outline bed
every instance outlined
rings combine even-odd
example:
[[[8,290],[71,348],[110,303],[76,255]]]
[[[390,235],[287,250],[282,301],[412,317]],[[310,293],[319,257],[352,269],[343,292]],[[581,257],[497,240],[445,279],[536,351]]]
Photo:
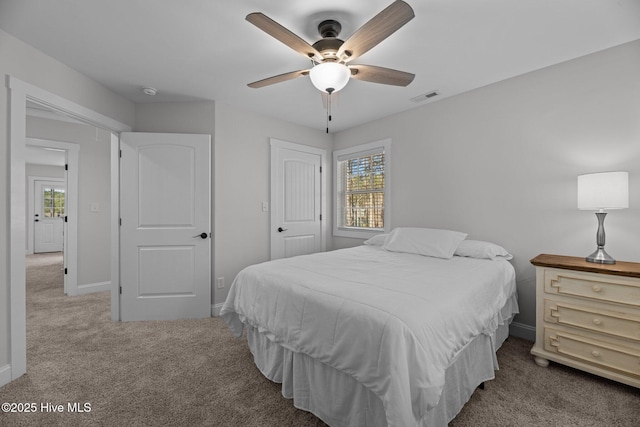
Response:
[[[466,240],[466,234],[445,230],[398,228],[388,235],[379,236],[358,247],[271,261],[244,268],[235,279],[220,314],[238,338],[244,330],[257,367],[268,379],[282,384],[282,396],[292,399],[295,406],[313,413],[331,426],[444,426],[456,416],[478,385],[493,378],[497,367],[496,351],[508,335],[508,325],[518,310],[514,269],[508,260],[512,257],[504,249],[491,243]]]

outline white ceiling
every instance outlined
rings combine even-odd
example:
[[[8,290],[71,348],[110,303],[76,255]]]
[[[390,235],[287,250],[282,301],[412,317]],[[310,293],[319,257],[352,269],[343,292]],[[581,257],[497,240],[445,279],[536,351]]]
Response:
[[[245,16],[251,12],[262,12],[311,43],[320,39],[315,26],[323,19],[338,19],[343,28],[340,38],[344,39],[389,4],[392,0],[284,0],[280,1],[254,0],[232,1],[202,0],[0,0],[0,28],[95,80],[136,103],[190,100],[214,100],[324,131],[326,117],[319,93],[306,77],[259,89],[248,88],[246,84],[266,77],[309,67],[308,60],[246,21]],[[402,28],[352,63],[375,65],[415,73],[417,78],[407,87],[394,87],[353,80],[339,94],[338,104],[334,104],[331,131],[338,131],[422,105],[410,99],[435,89],[441,93],[432,102],[502,80],[631,41],[640,39],[640,0],[406,0],[414,9],[416,17]],[[140,90],[144,85],[159,89],[155,97],[147,97]]]

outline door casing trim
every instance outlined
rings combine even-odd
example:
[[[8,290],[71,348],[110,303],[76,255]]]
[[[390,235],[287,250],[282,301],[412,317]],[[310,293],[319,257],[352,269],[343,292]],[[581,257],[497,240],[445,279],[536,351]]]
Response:
[[[131,127],[64,98],[7,74],[6,79],[9,101],[9,111],[8,124],[10,168],[9,181],[10,194],[9,237],[9,315],[9,361],[11,368],[11,381],[26,373],[26,314],[25,275],[26,211],[25,174],[26,106],[27,100],[80,121],[112,132],[111,147],[114,153],[114,139],[117,148],[118,137],[113,135],[123,131],[130,131]],[[113,271],[118,271],[119,246],[113,242],[111,246],[112,296],[113,301],[114,289],[119,289],[119,276],[113,276]],[[111,173],[111,188],[112,200],[119,197],[118,176]],[[114,229],[118,229],[118,217],[112,215],[111,221],[112,239]],[[112,320],[114,314],[112,304]],[[113,168],[113,153],[111,159]]]

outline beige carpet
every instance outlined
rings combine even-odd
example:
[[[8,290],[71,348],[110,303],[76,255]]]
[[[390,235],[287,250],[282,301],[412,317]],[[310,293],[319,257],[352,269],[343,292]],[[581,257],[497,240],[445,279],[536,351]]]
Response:
[[[36,413],[0,413],[0,426],[202,426],[324,426],[322,422],[312,415],[294,408],[290,400],[282,398],[278,385],[266,380],[255,367],[245,341],[234,339],[219,318],[162,322],[111,323],[108,292],[71,298],[63,295],[60,256],[33,256],[28,259],[27,288],[28,374],[0,389],[0,402],[34,402],[37,407]],[[536,367],[529,354],[531,342],[511,337],[497,355],[501,369],[484,390],[478,390],[450,426],[640,426],[640,390],[554,364],[547,369]],[[90,412],[68,413],[68,402],[90,405]],[[41,411],[41,404],[64,405],[64,413],[49,413]]]

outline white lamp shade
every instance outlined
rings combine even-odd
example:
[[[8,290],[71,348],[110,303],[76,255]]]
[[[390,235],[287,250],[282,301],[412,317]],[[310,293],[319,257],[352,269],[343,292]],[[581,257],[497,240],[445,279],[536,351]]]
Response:
[[[350,69],[346,65],[333,62],[324,62],[313,67],[310,71],[309,76],[314,86],[321,91],[328,93],[336,92],[344,88],[349,80],[351,73]]]
[[[628,172],[606,172],[602,173],[587,174],[578,176],[578,209],[585,210],[604,210],[628,208],[629,204],[628,177]]]

